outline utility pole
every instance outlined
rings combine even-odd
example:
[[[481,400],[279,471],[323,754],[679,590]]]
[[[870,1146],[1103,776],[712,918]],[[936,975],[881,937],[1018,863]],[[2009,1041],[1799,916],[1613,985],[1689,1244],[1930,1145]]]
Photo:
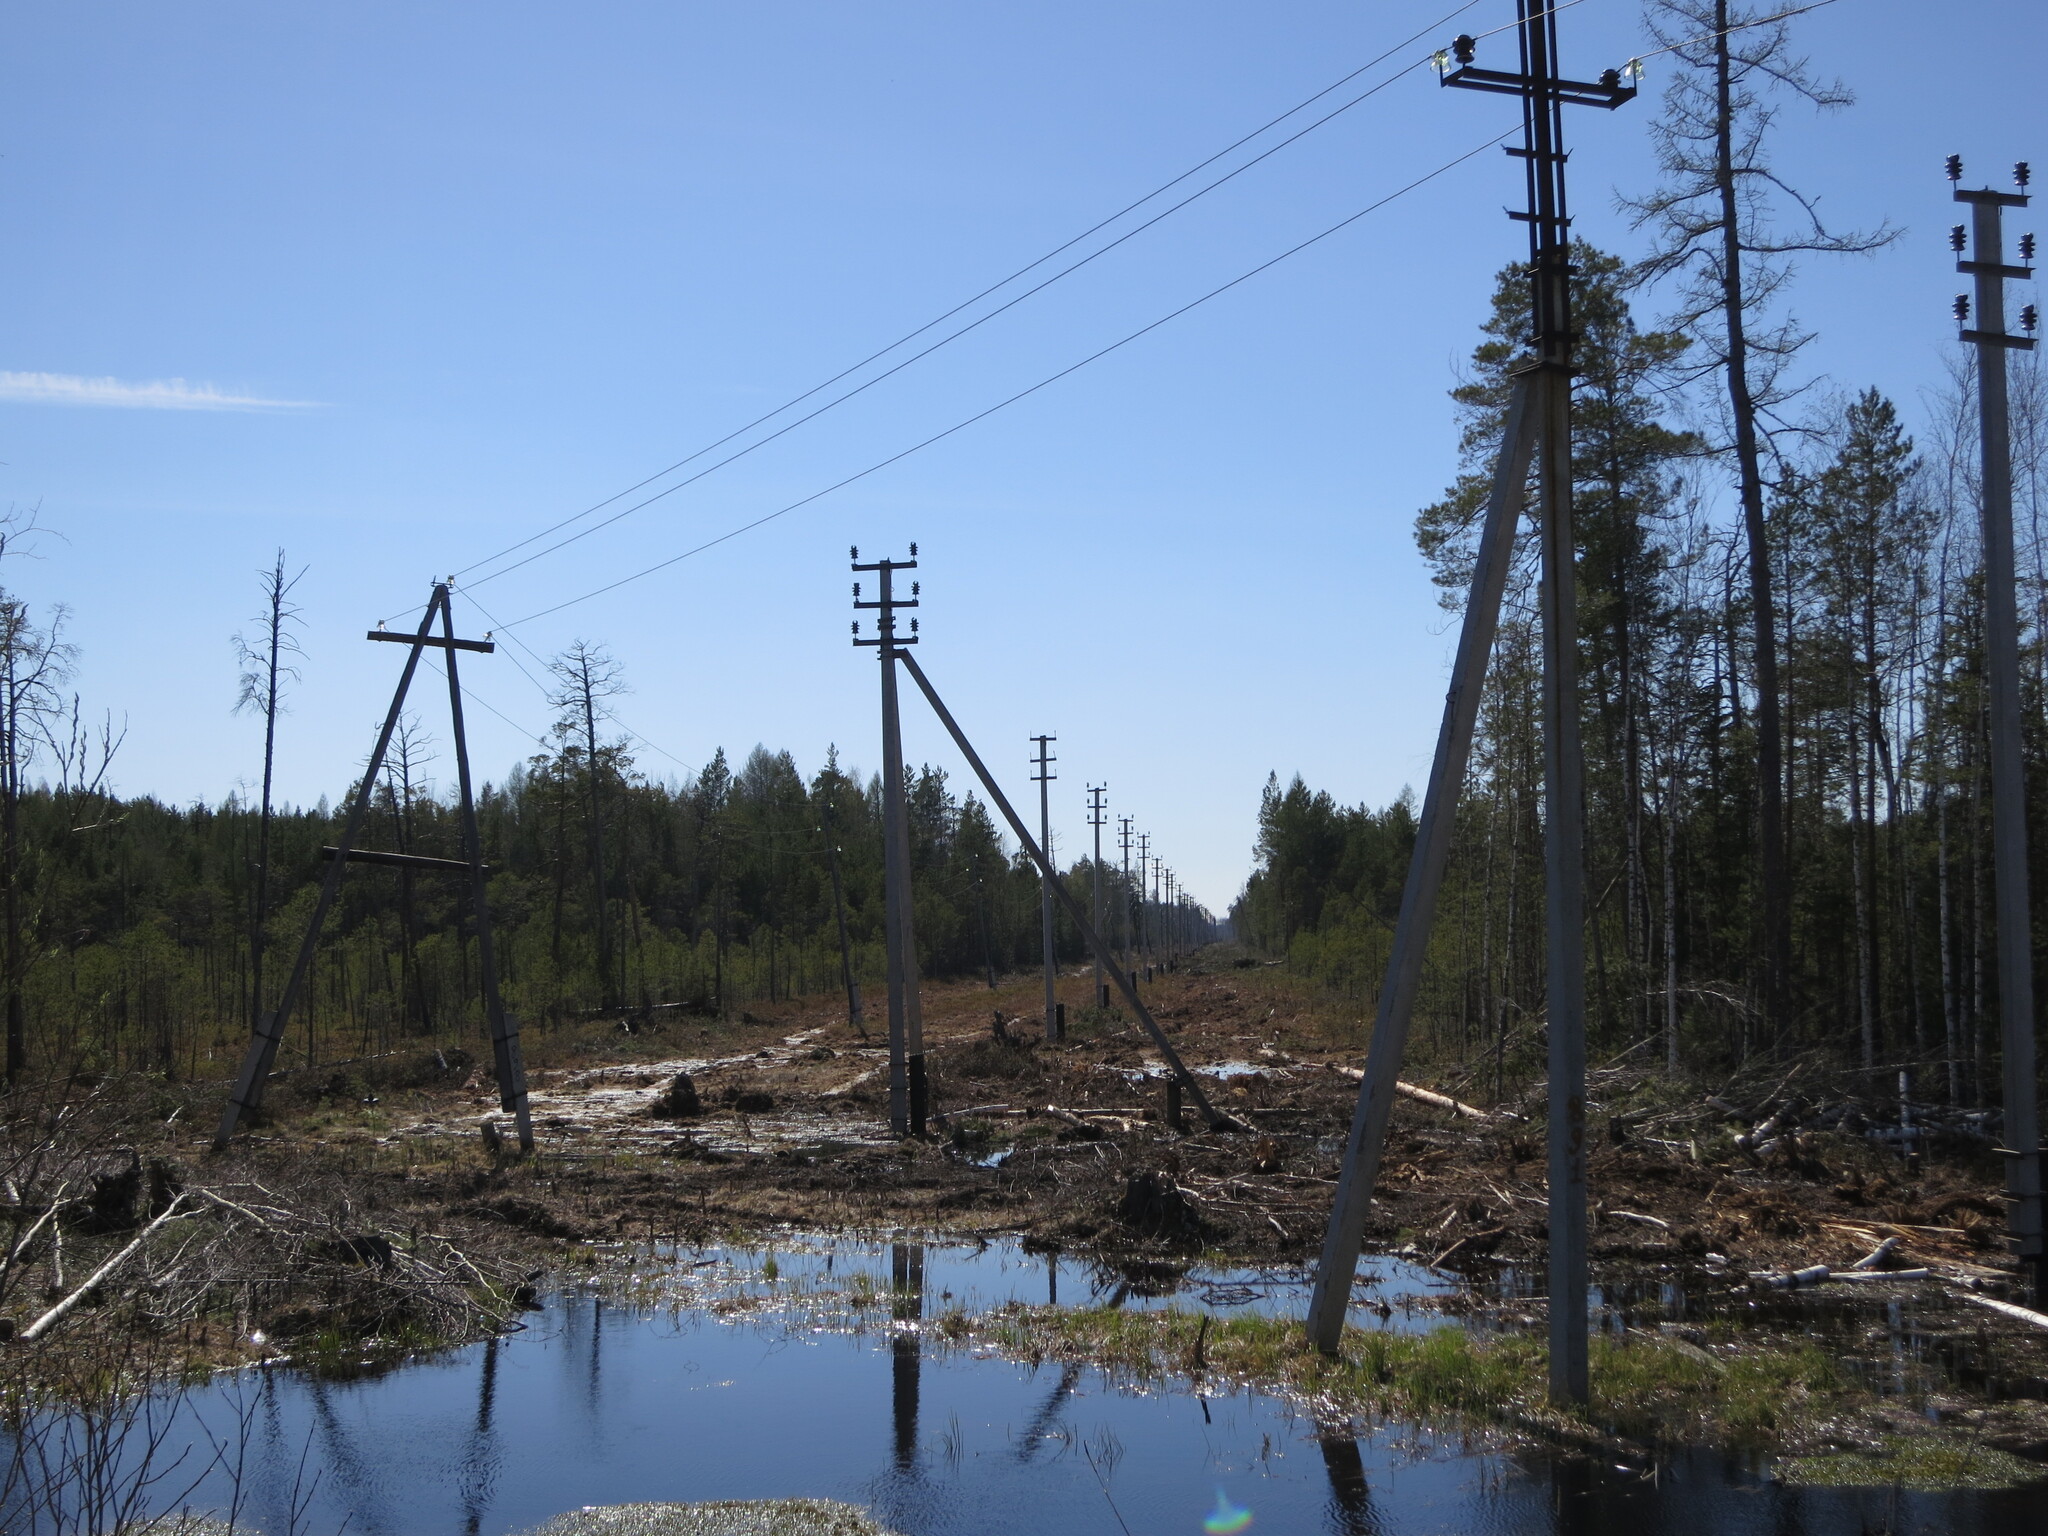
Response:
[[[1049,785],[1056,777],[1049,765],[1057,759],[1048,754],[1049,744],[1058,738],[1049,734],[1030,738],[1038,747],[1033,781],[1040,785],[1041,813],[1041,848],[1045,851],[1050,868],[1042,874],[1042,937],[1044,976],[1044,1030],[1047,1041],[1055,1041],[1061,1038],[1056,991],[1056,960],[1054,948],[1054,869],[1049,819]]]
[[[1125,815],[1118,818],[1120,832],[1123,923],[1124,948],[1119,963],[1127,971],[1133,969],[1134,941],[1134,915],[1132,890],[1130,880],[1130,855],[1133,838],[1132,817]]]
[[[1163,971],[1166,967],[1166,963],[1170,956],[1171,935],[1166,931],[1166,915],[1162,900],[1164,862],[1155,857],[1152,862],[1152,905],[1157,923],[1158,933],[1154,941],[1155,949],[1155,959]]]
[[[1954,304],[1962,341],[1973,343],[1977,361],[1981,459],[1981,517],[1984,560],[1998,990],[2001,1029],[2004,1147],[2010,1240],[2037,1301],[2048,1288],[2044,1254],[2039,1108],[2037,1100],[2031,906],[2029,889],[2007,379],[2006,350],[2032,350],[2034,337],[2006,333],[2005,280],[2032,278],[2033,235],[2020,237],[2021,266],[2004,264],[2002,210],[2029,206],[2027,163],[2015,166],[2016,193],[1961,189],[1961,157],[1949,156],[1947,169],[1955,201],[1971,205],[1973,259],[1964,259],[1965,227],[1955,225],[1951,237],[1959,271],[1973,275],[1977,328],[1968,328],[1971,299],[1959,295]],[[2028,304],[2021,311],[2022,328],[2030,334],[2038,323],[2036,308]]]
[[[448,582],[435,582],[418,630],[410,635],[378,629],[367,633],[368,640],[408,645],[410,650],[376,743],[350,802],[338,844],[320,850],[329,861],[292,967],[274,1009],[261,1013],[215,1134],[214,1151],[225,1149],[242,1119],[260,1110],[279,1045],[297,1000],[310,989],[310,977],[325,922],[336,900],[345,868],[351,862],[466,876],[487,1023],[493,1042],[496,1082],[502,1110],[513,1114],[521,1152],[533,1151],[529,1100],[516,1017],[504,1010],[499,990],[487,899],[487,878],[473,797],[457,663],[457,652],[494,653],[495,642],[454,637]],[[358,848],[383,765],[424,650],[445,651],[458,782],[463,858],[456,860]],[[432,634],[437,617],[443,633]]]
[[[1106,784],[1087,788],[1090,801],[1090,824],[1093,830],[1093,857],[1091,869],[1092,905],[1094,924],[1099,935],[1103,930],[1103,909],[1101,831],[1106,822],[1103,797],[1106,793]],[[1109,1006],[1107,985],[1103,978],[1103,957],[1099,949],[1094,956],[1094,998],[1097,1009],[1106,1010]]]
[[[820,829],[826,840],[842,966],[842,978],[847,996],[849,1025],[864,1037],[865,1033],[859,989],[851,963],[850,941],[845,908],[839,849],[832,817],[832,805],[829,790],[822,800]]]
[[[1436,59],[1443,85],[1516,96],[1523,106],[1523,144],[1507,151],[1524,162],[1528,208],[1511,216],[1529,224],[1532,315],[1530,359],[1517,373],[1440,734],[1357,1106],[1310,1308],[1309,1333],[1320,1349],[1333,1353],[1339,1342],[1444,866],[1531,455],[1537,460],[1541,519],[1548,1041],[1549,1387],[1553,1401],[1583,1404],[1588,1398],[1583,910],[1583,767],[1579,740],[1574,549],[1571,515],[1571,276],[1562,117],[1566,103],[1616,108],[1636,95],[1619,70],[1606,70],[1596,84],[1567,80],[1557,73],[1557,8],[1542,0],[1517,0],[1520,72],[1475,68],[1476,39],[1462,34]]]
[[[1153,947],[1152,921],[1146,898],[1149,865],[1151,861],[1149,850],[1149,832],[1139,835],[1139,861],[1137,891],[1138,935],[1139,963],[1146,971],[1149,982]]]
[[[926,1124],[928,1101],[914,931],[896,664],[906,646],[917,644],[917,620],[912,617],[907,637],[896,630],[896,611],[918,606],[919,583],[913,581],[910,599],[896,598],[893,583],[896,572],[917,569],[917,544],[910,544],[910,560],[860,563],[857,546],[850,551],[854,573],[872,571],[879,575],[878,599],[864,602],[858,581],[853,588],[855,609],[876,611],[876,636],[864,640],[859,634],[859,620],[853,621],[853,644],[876,647],[881,664],[886,953],[889,1001],[890,1123],[893,1135],[922,1135]]]

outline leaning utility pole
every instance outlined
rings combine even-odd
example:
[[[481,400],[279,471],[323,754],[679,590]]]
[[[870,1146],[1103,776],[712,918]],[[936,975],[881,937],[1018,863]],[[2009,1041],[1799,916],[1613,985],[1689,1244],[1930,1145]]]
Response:
[[[1585,1402],[1589,1395],[1585,1177],[1582,764],[1578,731],[1574,549],[1571,518],[1571,345],[1569,226],[1565,195],[1562,107],[1567,103],[1616,108],[1636,94],[1614,69],[1589,85],[1557,74],[1556,7],[1517,0],[1521,71],[1512,73],[1474,68],[1475,38],[1461,35],[1437,60],[1443,85],[1515,95],[1523,107],[1524,145],[1507,151],[1524,161],[1529,207],[1512,216],[1530,224],[1533,356],[1517,372],[1474,568],[1466,615],[1359,1096],[1310,1308],[1309,1333],[1320,1349],[1334,1353],[1340,1340],[1460,793],[1532,452],[1537,458],[1541,513],[1547,954],[1550,1394],[1559,1402]]]
[[[896,632],[896,610],[917,607],[919,584],[913,580],[910,600],[896,598],[892,581],[896,572],[916,569],[917,544],[910,544],[910,560],[860,563],[857,546],[851,550],[852,571],[879,573],[878,600],[862,601],[860,582],[853,587],[855,609],[877,611],[876,637],[861,639],[858,620],[853,621],[853,644],[877,648],[881,664],[886,955],[889,1000],[890,1124],[894,1135],[922,1135],[926,1124],[928,1100],[916,958],[896,666],[903,647],[916,644],[917,619],[912,618],[908,637]]]
[[[1101,830],[1106,821],[1103,798],[1107,785],[1089,786],[1087,792],[1090,798],[1090,824],[1093,829],[1093,857],[1091,869],[1092,905],[1094,923],[1099,934],[1103,929],[1103,908]],[[1109,1007],[1107,986],[1103,978],[1103,958],[1099,950],[1094,957],[1094,999],[1096,1008],[1105,1010]]]
[[[1044,977],[1044,1033],[1048,1042],[1061,1038],[1056,994],[1056,971],[1053,884],[1056,876],[1049,871],[1042,875],[1042,938]],[[1057,739],[1049,734],[1030,738],[1038,747],[1033,780],[1040,785],[1041,813],[1040,845],[1046,852],[1048,860],[1052,859],[1049,818],[1049,784],[1056,778],[1049,765],[1058,759],[1048,755],[1048,745]]]
[[[2015,166],[2016,193],[1954,188],[1954,200],[1971,205],[1973,259],[1960,259],[1966,247],[1964,227],[1955,225],[1951,236],[1959,271],[1973,275],[1978,329],[1967,328],[1971,299],[1959,295],[1954,306],[1963,341],[1973,343],[1977,360],[1981,458],[1981,520],[1984,563],[1998,993],[2001,1026],[2004,1148],[2010,1239],[2038,1300],[2048,1286],[2044,1260],[2041,1157],[2036,1075],[2032,931],[2028,868],[2006,355],[2008,349],[2032,350],[2034,337],[2006,333],[2004,281],[2033,277],[2034,236],[2020,237],[2021,266],[2004,264],[2002,209],[2028,207],[2028,165]],[[2033,304],[2022,309],[2021,325],[2030,334],[2039,322]],[[1949,180],[1960,182],[1960,156],[1947,158]]]

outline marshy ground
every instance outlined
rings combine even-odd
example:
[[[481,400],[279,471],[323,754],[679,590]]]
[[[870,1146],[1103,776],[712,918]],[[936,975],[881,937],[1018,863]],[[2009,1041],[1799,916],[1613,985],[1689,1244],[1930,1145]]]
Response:
[[[887,1057],[877,1027],[852,1028],[837,997],[759,1006],[735,1019],[604,1020],[526,1035],[538,1152],[523,1160],[489,1144],[483,1126],[502,1121],[487,1068],[459,1051],[424,1049],[286,1071],[272,1085],[266,1120],[220,1155],[204,1147],[222,1084],[103,1083],[92,1090],[96,1134],[76,1173],[137,1171],[127,1210],[71,1237],[70,1274],[131,1237],[175,1190],[192,1190],[193,1226],[214,1232],[213,1291],[174,1301],[198,1276],[152,1260],[88,1300],[157,1360],[359,1359],[497,1328],[555,1275],[608,1256],[779,1232],[916,1233],[936,1241],[1002,1237],[1128,1269],[1141,1285],[1195,1264],[1301,1265],[1315,1256],[1352,1107],[1365,1027],[1354,1009],[1246,956],[1210,951],[1151,981],[1147,1002],[1243,1132],[1217,1133],[1167,1123],[1162,1064],[1143,1032],[1113,1013],[1078,1012],[1063,1044],[1039,1039],[1037,977],[924,988],[935,1129],[922,1140],[887,1135]],[[1083,1360],[1165,1380],[1198,1372],[1299,1393],[1361,1413],[1484,1421],[1559,1444],[1732,1443],[1805,1456],[1795,1475],[2010,1481],[2048,1463],[2048,1334],[1976,1306],[1968,1293],[2010,1294],[1993,1160],[1984,1148],[1927,1145],[1914,1158],[1867,1136],[1841,1087],[1819,1064],[1779,1061],[1747,1078],[1678,1082],[1625,1056],[1591,1073],[1593,1260],[1604,1303],[1591,1413],[1570,1420],[1542,1406],[1543,1106],[1529,1039],[1464,1072],[1422,1058],[1409,1077],[1481,1108],[1483,1119],[1403,1098],[1398,1106],[1366,1246],[1464,1282],[1438,1300],[1444,1331],[1376,1331],[1368,1313],[1336,1363],[1308,1352],[1286,1318],[1010,1306],[946,1325],[1021,1357]],[[1882,1265],[1927,1276],[1787,1293],[1752,1278],[1817,1265],[1843,1266],[1896,1238]],[[49,1255],[31,1244],[5,1307],[19,1328],[40,1311]],[[231,1255],[254,1242],[267,1256],[237,1271]]]

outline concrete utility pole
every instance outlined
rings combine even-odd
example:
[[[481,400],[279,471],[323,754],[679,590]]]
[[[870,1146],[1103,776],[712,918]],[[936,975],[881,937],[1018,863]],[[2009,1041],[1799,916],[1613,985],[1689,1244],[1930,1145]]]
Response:
[[[1475,68],[1476,39],[1461,35],[1437,61],[1443,85],[1514,95],[1523,106],[1524,143],[1508,152],[1524,161],[1529,207],[1512,215],[1530,226],[1533,355],[1517,373],[1440,734],[1357,1106],[1310,1308],[1309,1333],[1319,1348],[1334,1353],[1341,1334],[1447,851],[1532,451],[1537,460],[1541,507],[1544,661],[1546,906],[1548,914],[1549,1174],[1549,1384],[1553,1400],[1577,1404],[1589,1398],[1586,1292],[1582,764],[1578,731],[1574,549],[1571,518],[1571,346],[1569,226],[1565,194],[1562,106],[1569,103],[1616,108],[1636,94],[1615,69],[1589,84],[1558,75],[1556,8],[1537,0],[1516,0],[1522,71],[1513,73]]]
[[[1118,817],[1121,858],[1123,936],[1125,940],[1119,963],[1126,971],[1133,969],[1135,918],[1130,877],[1130,853],[1133,840],[1132,817],[1127,815]]]
[[[1149,852],[1149,832],[1139,835],[1139,860],[1137,890],[1138,937],[1139,963],[1145,970],[1149,982],[1153,955],[1152,919],[1147,903]]]
[[[1171,937],[1167,930],[1166,913],[1162,900],[1164,869],[1163,862],[1155,857],[1152,862],[1152,887],[1151,892],[1152,906],[1157,922],[1158,933],[1154,939],[1155,961],[1163,972],[1171,956]]]
[[[1106,821],[1103,798],[1106,793],[1106,785],[1088,787],[1090,803],[1090,824],[1093,830],[1093,859],[1091,869],[1092,907],[1094,924],[1098,933],[1103,931],[1103,908],[1101,830]],[[1103,978],[1103,957],[1099,949],[1094,956],[1094,998],[1097,1009],[1106,1010],[1109,1006],[1107,985]]]
[[[1032,839],[1027,828],[918,663],[914,655],[905,650],[899,659],[987,792],[992,805],[1001,814],[1025,855],[1031,859],[1050,882],[1055,872],[1051,856]],[[1190,1072],[1128,978],[1117,977],[1125,1001],[1160,1054],[1185,1098],[1191,1099],[1211,1129],[1241,1131],[1249,1128],[1215,1108],[1206,1095],[1200,1079]],[[1081,903],[1064,885],[1052,885],[1083,943],[1098,953],[1104,946]]]
[[[1056,960],[1054,946],[1054,883],[1056,864],[1042,873],[1042,939],[1044,974],[1044,1031],[1048,1042],[1062,1038],[1056,996]],[[1049,765],[1058,760],[1048,753],[1049,744],[1058,738],[1049,734],[1030,738],[1038,747],[1033,780],[1040,785],[1041,813],[1040,845],[1045,851],[1049,864],[1053,857],[1049,821],[1049,785],[1056,777]]]
[[[1971,300],[1958,295],[1954,311],[1976,353],[1982,466],[1981,519],[1984,559],[1998,989],[2001,1029],[2004,1145],[2010,1240],[2037,1300],[2045,1289],[2040,1131],[2037,1099],[2031,905],[2029,888],[2007,378],[2005,352],[2034,348],[2034,337],[2006,333],[2004,281],[2033,277],[2034,236],[2020,237],[2021,266],[2004,264],[2002,210],[2028,207],[2029,166],[2023,161],[2015,167],[2016,193],[1954,188],[1954,200],[1971,205],[1973,259],[1961,259],[1967,245],[1963,225],[1951,231],[1959,271],[1973,275],[1977,328],[1967,328]],[[2039,321],[2033,304],[2021,310],[2022,327],[2031,334]],[[1948,157],[1949,180],[1961,181],[1960,156]]]
[[[858,620],[853,621],[853,644],[878,649],[882,685],[885,918],[889,1004],[890,1124],[894,1135],[923,1135],[927,1121],[928,1099],[915,943],[896,664],[906,646],[917,644],[917,619],[911,618],[909,636],[897,633],[896,610],[918,607],[919,584],[913,580],[910,600],[896,598],[893,583],[896,572],[917,569],[915,542],[909,560],[860,563],[857,546],[851,552],[853,572],[877,572],[880,586],[876,601],[861,600],[861,583],[854,583],[854,608],[876,611],[876,636],[860,638]]]

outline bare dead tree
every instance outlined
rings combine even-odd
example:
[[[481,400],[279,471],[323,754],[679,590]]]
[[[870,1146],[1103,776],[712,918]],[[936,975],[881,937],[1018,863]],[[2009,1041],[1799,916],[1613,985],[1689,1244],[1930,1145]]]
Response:
[[[300,620],[300,610],[288,597],[308,569],[287,578],[285,552],[279,548],[271,568],[258,572],[264,602],[254,621],[259,627],[253,641],[238,633],[231,640],[241,669],[235,713],[258,711],[264,720],[264,748],[257,850],[250,903],[251,984],[251,1030],[259,1029],[264,1007],[265,924],[269,908],[270,840],[272,827],[274,758],[278,717],[283,708],[282,686],[300,680],[294,658],[303,654],[294,632]]]

